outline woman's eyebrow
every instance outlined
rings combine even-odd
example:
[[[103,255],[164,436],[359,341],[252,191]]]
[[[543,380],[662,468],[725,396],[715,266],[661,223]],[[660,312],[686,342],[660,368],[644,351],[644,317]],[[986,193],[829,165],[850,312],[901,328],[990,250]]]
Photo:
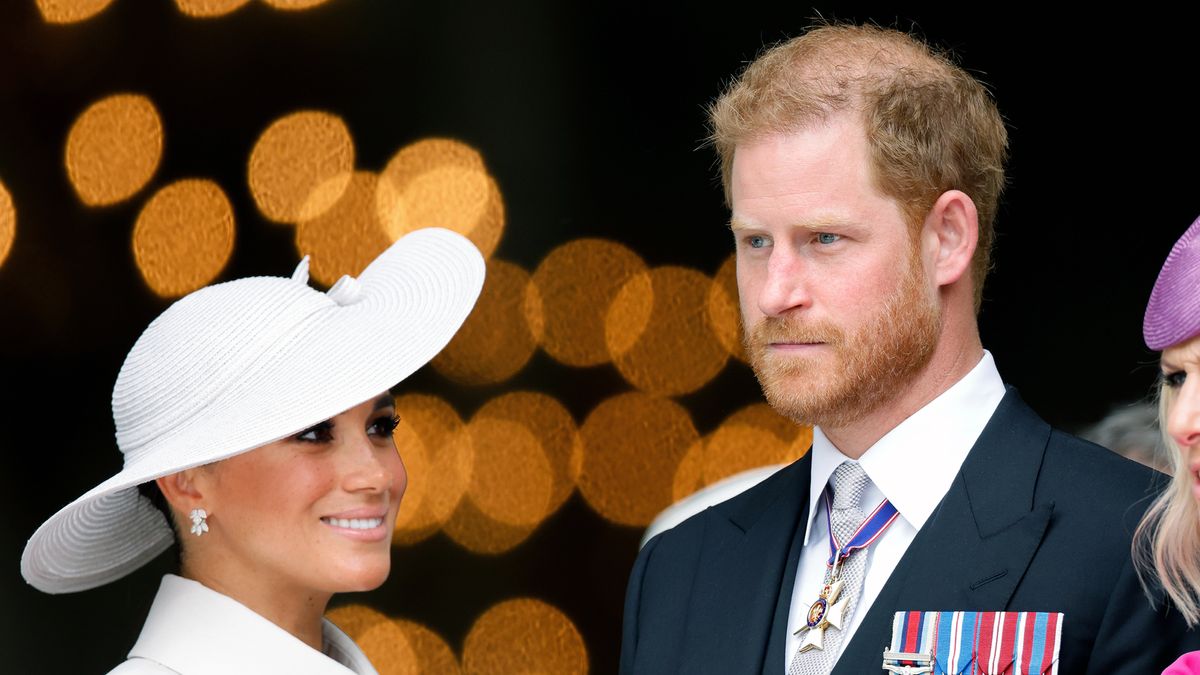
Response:
[[[386,408],[394,406],[395,403],[392,395],[389,393],[380,396],[375,402],[372,411],[373,412]]]

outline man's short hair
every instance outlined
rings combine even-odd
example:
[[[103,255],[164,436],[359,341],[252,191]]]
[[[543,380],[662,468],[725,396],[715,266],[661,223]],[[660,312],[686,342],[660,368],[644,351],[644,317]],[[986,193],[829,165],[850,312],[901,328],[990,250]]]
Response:
[[[989,269],[995,217],[1003,185],[1008,136],[1000,113],[985,86],[946,56],[908,33],[870,25],[821,25],[766,50],[739,75],[709,109],[712,142],[720,156],[726,201],[730,202],[730,179],[736,145],[772,134],[802,131],[841,113],[857,114],[863,123],[871,152],[875,183],[880,192],[897,200],[910,227],[918,230],[936,199],[947,190],[958,189],[970,196],[978,210],[979,242],[971,268],[975,286],[975,311],[979,311],[984,280]]]

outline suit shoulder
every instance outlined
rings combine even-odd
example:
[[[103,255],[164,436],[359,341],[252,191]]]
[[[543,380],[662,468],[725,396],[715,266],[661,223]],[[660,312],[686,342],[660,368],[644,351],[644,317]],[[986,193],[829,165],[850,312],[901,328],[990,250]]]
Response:
[[[696,539],[701,537],[708,524],[714,519],[726,522],[732,521],[742,528],[793,486],[797,480],[806,480],[806,463],[802,459],[781,468],[777,466],[763,467],[738,475],[746,479],[748,485],[730,490],[736,483],[711,486],[665,510],[662,516],[668,516],[677,505],[691,509],[691,513],[662,528],[655,528],[661,522],[658,518],[650,529],[655,531],[646,538],[658,537],[667,547],[677,543],[692,545]]]
[[[1141,505],[1136,509],[1139,514],[1168,482],[1169,476],[1121,456],[1112,451],[1058,429],[1053,429],[1049,439],[1041,476],[1039,480],[1063,496],[1075,495],[1104,510],[1115,508],[1125,511],[1132,506]]]
[[[1137,485],[1141,489],[1150,484],[1160,482],[1165,475],[1144,465],[1124,457],[1108,449],[1058,429],[1052,429],[1047,448],[1047,463],[1050,468],[1060,469],[1069,467],[1082,478],[1124,486]]]

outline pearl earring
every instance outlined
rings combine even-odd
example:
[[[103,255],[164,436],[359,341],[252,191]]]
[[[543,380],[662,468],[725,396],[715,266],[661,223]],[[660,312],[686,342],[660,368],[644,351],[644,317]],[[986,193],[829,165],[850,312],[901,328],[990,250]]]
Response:
[[[208,515],[204,509],[200,508],[195,508],[190,513],[190,517],[192,521],[191,533],[199,537],[204,533],[210,531],[206,519]]]

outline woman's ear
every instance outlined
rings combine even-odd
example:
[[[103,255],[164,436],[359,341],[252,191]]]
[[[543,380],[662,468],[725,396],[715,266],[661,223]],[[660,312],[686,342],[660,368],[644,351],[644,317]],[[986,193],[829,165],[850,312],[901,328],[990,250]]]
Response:
[[[178,513],[189,514],[193,509],[202,508],[208,509],[212,507],[204,503],[204,494],[197,478],[198,469],[192,468],[158,478],[155,482],[169,505]]]

